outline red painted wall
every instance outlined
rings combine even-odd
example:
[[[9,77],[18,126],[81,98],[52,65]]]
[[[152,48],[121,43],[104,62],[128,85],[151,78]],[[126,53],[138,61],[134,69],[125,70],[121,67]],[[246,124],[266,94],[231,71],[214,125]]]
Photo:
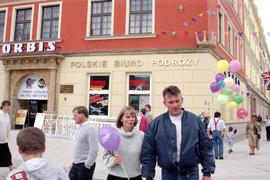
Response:
[[[217,32],[217,15],[216,0],[192,0],[187,1],[171,0],[155,0],[155,32],[157,37],[153,38],[101,40],[90,41],[84,40],[86,33],[88,2],[87,0],[80,0],[76,1],[72,0],[63,0],[62,3],[61,41],[56,45],[58,46],[57,51],[61,53],[85,52],[104,51],[116,50],[157,49],[184,48],[196,48],[195,32],[200,31],[213,32]],[[126,3],[126,0],[115,0],[114,25],[114,35],[121,36],[125,36]],[[222,0],[222,4],[233,21],[234,27],[236,27],[238,31],[243,31],[243,27],[236,18],[231,5]],[[8,5],[8,17],[6,38],[8,43],[10,41],[11,19],[13,7],[26,4],[22,4]],[[36,41],[38,6],[39,2],[29,3],[30,4],[35,4],[32,40]],[[224,59],[230,60],[230,57],[217,45],[214,51]],[[184,7],[183,13],[178,10],[179,4]],[[206,11],[210,8],[214,13],[213,15],[209,15]],[[0,1],[0,7],[7,7],[2,2]],[[187,27],[182,24],[185,22],[189,23]],[[172,35],[172,31],[177,34]],[[46,1],[50,3],[55,1]],[[193,22],[192,18],[196,18]],[[226,22],[225,23],[225,27],[227,27]]]

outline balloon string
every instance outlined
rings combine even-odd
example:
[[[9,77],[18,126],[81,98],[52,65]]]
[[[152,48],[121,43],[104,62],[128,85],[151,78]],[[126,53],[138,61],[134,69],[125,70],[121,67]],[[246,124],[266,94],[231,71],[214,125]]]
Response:
[[[124,167],[123,163],[121,163],[121,166],[128,180],[130,180],[128,176]]]

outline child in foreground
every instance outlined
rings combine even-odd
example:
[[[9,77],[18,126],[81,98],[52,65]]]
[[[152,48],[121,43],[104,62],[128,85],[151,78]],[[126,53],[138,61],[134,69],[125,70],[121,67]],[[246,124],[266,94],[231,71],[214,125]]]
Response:
[[[18,147],[18,150],[22,157],[24,161],[20,166],[9,173],[6,180],[67,180],[69,179],[66,173],[63,168],[43,158],[43,154],[45,151],[45,136],[43,132],[39,129],[34,127],[27,127],[19,132],[16,139]]]

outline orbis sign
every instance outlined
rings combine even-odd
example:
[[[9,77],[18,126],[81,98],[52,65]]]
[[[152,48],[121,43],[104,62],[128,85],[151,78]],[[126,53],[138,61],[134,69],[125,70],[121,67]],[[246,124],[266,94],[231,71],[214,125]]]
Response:
[[[9,54],[15,54],[26,53],[41,52],[45,51],[47,52],[51,52],[56,50],[56,42],[54,41],[50,41],[48,42],[35,42],[21,43],[7,44],[3,44],[2,47],[2,55]]]

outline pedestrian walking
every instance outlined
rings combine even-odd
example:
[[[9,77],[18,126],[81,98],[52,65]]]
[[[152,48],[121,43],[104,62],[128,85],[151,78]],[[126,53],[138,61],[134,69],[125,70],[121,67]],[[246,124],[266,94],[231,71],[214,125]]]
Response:
[[[131,107],[127,106],[120,111],[116,123],[116,125],[120,133],[120,144],[118,148],[117,152],[110,151],[105,149],[103,156],[104,163],[108,170],[108,175],[107,180],[142,180],[140,164],[139,160],[140,156],[141,148],[143,140],[143,133],[135,128],[138,122],[135,110]]]
[[[268,114],[266,117],[266,122],[265,126],[266,132],[266,137],[267,141],[270,141],[270,117]]]
[[[148,120],[146,116],[146,109],[144,108],[143,107],[140,111],[140,115],[141,117],[139,126],[139,130],[140,130],[145,133],[147,130],[149,124]]]
[[[177,180],[181,179],[192,180],[199,180],[199,172],[198,165],[200,162],[202,166],[203,180],[211,180],[211,175],[215,170],[215,163],[213,157],[212,145],[207,136],[207,133],[203,124],[199,119],[198,116],[182,108],[183,100],[180,89],[176,86],[168,86],[163,91],[163,102],[168,111],[155,118],[150,124],[144,137],[140,159],[142,164],[142,175],[148,180],[153,180],[155,173],[156,160],[162,169],[162,180]]]
[[[251,120],[247,123],[246,130],[246,136],[247,136],[250,149],[250,151],[249,155],[255,155],[255,147],[258,151],[260,147],[259,144],[259,140],[261,137],[261,128],[260,124],[257,120],[257,116],[256,115],[252,115]]]
[[[73,161],[72,166],[70,170],[69,175],[70,180],[92,180],[93,175],[95,168],[97,155],[98,153],[98,136],[97,129],[93,126],[92,126],[88,120],[89,113],[86,107],[84,106],[78,106],[73,109],[73,114],[75,122],[80,125],[80,126],[76,133],[74,143],[75,143],[74,148]]]
[[[212,135],[212,139],[214,147],[214,151],[215,159],[224,159],[223,152],[224,154],[223,144],[223,140],[226,127],[224,122],[221,118],[221,113],[217,111],[217,112],[214,113],[214,118],[212,119],[210,119],[210,121],[208,125],[208,131],[211,131],[208,133]]]
[[[45,141],[45,136],[43,132],[39,129],[34,127],[27,127],[19,132],[16,139],[18,147],[18,150],[21,155],[24,162],[20,166],[9,173],[6,180],[38,180],[69,180],[68,176],[64,169],[60,166],[51,162],[44,158],[43,159],[43,154],[46,148]]]
[[[153,119],[153,117],[151,111],[151,105],[150,104],[146,104],[144,107],[146,110],[146,116],[148,121],[148,125]]]
[[[228,153],[232,153],[233,151],[234,140],[237,132],[237,129],[232,129],[234,128],[230,126],[228,129],[228,131],[226,135],[227,137],[229,148]]]
[[[12,158],[8,143],[10,130],[11,128],[10,122],[10,118],[8,113],[10,110],[11,103],[7,100],[5,100],[1,103],[0,118],[0,167],[9,167],[10,171],[12,170]]]

